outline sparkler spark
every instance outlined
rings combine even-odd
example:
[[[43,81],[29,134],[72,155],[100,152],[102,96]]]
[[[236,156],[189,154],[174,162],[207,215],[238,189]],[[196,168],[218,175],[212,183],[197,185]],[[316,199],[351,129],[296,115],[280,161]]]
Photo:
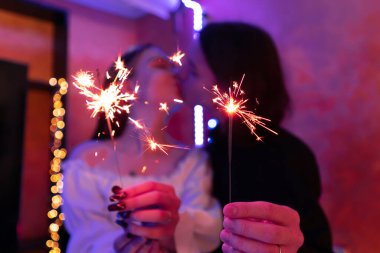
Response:
[[[177,63],[179,66],[183,66],[182,65],[181,59],[185,56],[185,52],[184,54],[181,50],[176,50],[178,51],[168,58],[171,60],[171,61]]]
[[[153,137],[148,135],[145,135],[142,140],[148,145],[147,151],[149,148],[151,151],[155,151],[158,150],[162,152],[167,155],[168,155],[167,149],[169,148],[182,149],[189,149],[188,147],[184,147],[175,145],[163,144],[157,143]]]
[[[183,100],[175,98],[176,99],[173,99],[174,102],[179,103],[183,103]]]
[[[160,110],[161,111],[165,111],[168,115],[169,113],[169,108],[166,102],[164,103],[160,103],[159,111]]]
[[[137,120],[132,119],[134,118],[129,117],[128,118],[136,127],[136,128],[140,129],[144,129],[144,126]]]
[[[244,78],[244,74],[240,83],[234,82],[233,83],[232,87],[230,87],[228,93],[220,91],[217,85],[213,86],[210,92],[215,96],[212,101],[218,105],[230,116],[237,115],[250,130],[251,134],[255,135],[257,140],[262,140],[262,138],[257,135],[256,131],[257,125],[258,125],[273,133],[277,135],[277,132],[274,131],[266,126],[265,121],[269,122],[272,120],[257,115],[252,111],[247,110],[245,103],[249,100],[244,97],[244,92],[241,88],[241,86]]]
[[[122,93],[123,83],[125,80],[129,73],[129,69],[124,68],[120,69],[115,79],[107,89],[101,89],[96,86],[93,76],[92,72],[83,71],[79,71],[73,78],[76,80],[73,82],[74,86],[80,90],[80,94],[82,94],[87,97],[86,103],[88,109],[93,110],[91,117],[95,117],[99,112],[104,112],[107,119],[113,120],[115,118],[115,114],[124,111],[129,113],[130,111],[131,104],[127,103],[130,101],[137,100],[137,94],[138,88],[137,84],[134,91],[130,93],[126,92]]]

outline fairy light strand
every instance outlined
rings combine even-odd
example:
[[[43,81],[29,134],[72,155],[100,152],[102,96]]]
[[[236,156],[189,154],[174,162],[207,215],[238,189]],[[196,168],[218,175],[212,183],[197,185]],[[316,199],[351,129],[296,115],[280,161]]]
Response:
[[[50,221],[48,229],[50,237],[46,242],[46,246],[50,249],[48,253],[60,253],[61,251],[59,242],[60,238],[59,232],[64,220],[64,213],[59,209],[63,204],[63,200],[61,195],[63,192],[63,175],[61,169],[61,165],[67,154],[66,149],[62,147],[63,145],[62,141],[64,137],[64,133],[65,123],[64,119],[65,113],[65,109],[62,101],[64,96],[67,94],[68,84],[64,78],[57,79],[55,78],[51,78],[48,83],[54,87],[58,87],[52,98],[53,102],[53,106],[50,130],[52,137],[52,143],[51,150],[53,157],[50,163],[50,168],[49,172],[50,176],[51,186],[50,190],[52,194],[51,201],[51,208],[48,212],[47,215]]]

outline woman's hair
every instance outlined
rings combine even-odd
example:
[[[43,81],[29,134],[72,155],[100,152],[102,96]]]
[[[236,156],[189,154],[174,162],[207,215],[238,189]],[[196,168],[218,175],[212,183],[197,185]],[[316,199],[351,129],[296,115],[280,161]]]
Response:
[[[151,44],[145,44],[143,45],[136,46],[130,49],[125,53],[121,57],[121,59],[128,68],[131,69],[131,74],[130,72],[129,77],[133,77],[133,65],[141,54],[146,50],[155,46]],[[98,113],[98,121],[95,133],[93,134],[92,139],[110,139],[110,135],[107,124],[107,120],[104,112]],[[126,127],[127,123],[127,114],[125,111],[121,111],[121,113],[116,113],[113,122],[111,122],[111,129],[115,130],[114,137],[116,138],[122,135]],[[113,63],[108,69],[108,73],[113,78],[107,79],[106,77],[101,88],[105,89],[109,87],[113,81],[115,76],[117,75],[117,71],[115,70],[115,66]]]
[[[246,98],[250,99],[246,107],[251,109],[256,108],[255,112],[259,115],[270,119],[273,125],[279,126],[288,108],[290,100],[285,85],[279,57],[276,47],[270,36],[264,31],[258,27],[242,23],[236,23],[228,22],[226,23],[213,23],[206,26],[200,33],[200,44],[208,64],[217,79],[218,85],[225,89],[230,86],[233,81],[239,82],[245,73],[245,77],[241,88],[246,92]],[[256,98],[259,104],[256,104]]]

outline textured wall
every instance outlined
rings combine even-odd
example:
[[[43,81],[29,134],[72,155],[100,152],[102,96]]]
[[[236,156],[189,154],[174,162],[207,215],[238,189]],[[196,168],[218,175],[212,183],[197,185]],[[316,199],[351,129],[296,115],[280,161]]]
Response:
[[[308,143],[314,151],[320,164],[323,187],[322,203],[331,223],[335,244],[345,246],[355,252],[375,253],[379,251],[380,245],[378,238],[380,227],[379,212],[380,182],[380,131],[380,108],[376,102],[380,96],[380,3],[374,0],[350,1],[334,1],[324,0],[316,1],[294,0],[283,1],[273,0],[262,1],[256,0],[243,0],[236,4],[232,1],[220,0],[202,0],[204,6],[212,20],[240,20],[260,25],[271,33],[279,47],[286,72],[287,81],[293,100],[293,112],[286,121],[286,125],[289,129]]]

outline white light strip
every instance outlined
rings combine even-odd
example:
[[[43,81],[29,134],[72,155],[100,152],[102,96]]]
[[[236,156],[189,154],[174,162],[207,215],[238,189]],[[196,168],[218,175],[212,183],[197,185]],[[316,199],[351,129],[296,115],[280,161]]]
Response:
[[[203,117],[203,107],[199,105],[196,105],[194,108],[194,142],[197,147],[203,146],[204,142],[204,136]]]
[[[201,5],[197,2],[189,0],[182,0],[182,2],[185,6],[186,7],[192,9],[194,14],[193,19],[193,28],[195,32],[199,32],[203,27],[203,11]]]

